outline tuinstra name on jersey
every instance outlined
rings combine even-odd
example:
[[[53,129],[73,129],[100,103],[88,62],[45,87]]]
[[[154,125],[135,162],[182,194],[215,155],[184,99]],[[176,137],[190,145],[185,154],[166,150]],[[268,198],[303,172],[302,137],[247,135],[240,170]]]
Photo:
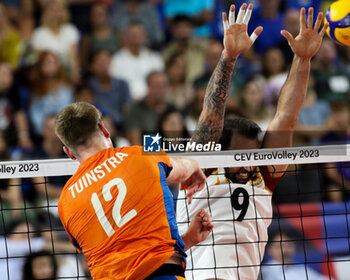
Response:
[[[80,193],[86,188],[95,182],[96,182],[104,177],[114,169],[120,164],[123,162],[124,158],[128,156],[128,154],[119,152],[118,152],[114,154],[116,155],[109,158],[102,163],[80,177],[78,181],[68,188],[71,192],[73,198],[75,198],[76,194]]]
[[[175,143],[167,142],[163,141],[163,147],[162,147],[165,152],[193,152],[198,152],[217,151],[221,151],[221,144],[218,144],[213,141],[204,144],[193,142],[187,142],[186,144],[182,143]]]

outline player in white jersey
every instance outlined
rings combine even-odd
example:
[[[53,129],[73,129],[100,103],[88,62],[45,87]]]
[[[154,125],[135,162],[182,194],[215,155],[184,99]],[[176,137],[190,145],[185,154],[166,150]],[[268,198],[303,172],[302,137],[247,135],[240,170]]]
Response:
[[[279,180],[287,169],[287,165],[259,167],[237,167],[214,171],[207,181],[207,188],[194,196],[191,204],[187,204],[183,193],[179,193],[177,218],[180,233],[186,230],[189,220],[195,211],[201,207],[207,207],[212,215],[215,226],[213,233],[205,242],[193,247],[189,253],[186,278],[198,280],[207,279],[231,279],[250,280],[257,279],[267,240],[267,229],[272,218],[271,195]],[[261,145],[259,144],[258,135],[260,128],[253,122],[243,118],[233,118],[226,119],[223,125],[225,107],[233,71],[237,57],[249,49],[255,39],[261,32],[260,28],[255,29],[253,38],[248,36],[246,19],[251,12],[252,6],[243,4],[235,22],[234,17],[234,5],[230,7],[229,22],[225,13],[223,17],[225,30],[224,39],[224,51],[208,85],[202,112],[195,132],[191,141],[204,144],[210,141],[218,142],[220,138],[224,149],[236,150],[245,149],[288,147],[292,146],[292,138],[307,90],[310,71],[311,59],[319,49],[327,24],[319,32],[323,19],[322,13],[319,14],[313,26],[313,9],[309,8],[307,21],[304,7],[300,12],[300,32],[294,39],[286,29],[280,32],[288,41],[295,55],[287,80],[281,91],[275,116],[269,125]]]

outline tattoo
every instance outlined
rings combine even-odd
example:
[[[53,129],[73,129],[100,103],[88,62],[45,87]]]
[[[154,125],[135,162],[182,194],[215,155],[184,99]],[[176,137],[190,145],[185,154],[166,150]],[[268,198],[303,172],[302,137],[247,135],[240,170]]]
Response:
[[[216,68],[213,73],[208,84],[204,101],[202,113],[201,114],[195,131],[191,139],[191,141],[198,143],[205,144],[210,141],[218,142],[220,138],[223,126],[224,118],[225,106],[229,91],[232,75],[236,60],[235,58],[227,59],[221,57]]]

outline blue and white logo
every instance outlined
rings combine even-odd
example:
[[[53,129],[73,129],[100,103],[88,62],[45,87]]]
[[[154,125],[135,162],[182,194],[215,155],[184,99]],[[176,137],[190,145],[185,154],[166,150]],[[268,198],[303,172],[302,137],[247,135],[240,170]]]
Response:
[[[161,143],[160,139],[163,137],[161,137],[158,132],[156,135],[144,135],[143,138],[143,152],[160,152],[161,150]]]

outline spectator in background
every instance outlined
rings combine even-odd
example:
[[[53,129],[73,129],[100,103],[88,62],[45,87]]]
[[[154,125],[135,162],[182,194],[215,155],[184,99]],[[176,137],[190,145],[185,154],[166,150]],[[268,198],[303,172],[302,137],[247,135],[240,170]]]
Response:
[[[172,55],[166,63],[166,71],[168,79],[169,84],[166,96],[166,101],[174,105],[178,108],[182,110],[184,109],[192,102],[194,95],[192,84],[186,81],[186,58],[184,52],[177,52]]]
[[[204,37],[210,37],[212,33],[210,22],[212,21],[214,14],[214,0],[166,0],[164,4],[165,17],[169,23],[174,18],[179,15],[185,15],[190,17],[193,23],[196,28],[194,31],[194,35]]]
[[[89,57],[96,52],[102,50],[108,50],[111,54],[115,53],[118,49],[120,44],[118,39],[116,30],[112,29],[109,24],[108,9],[108,5],[104,3],[99,2],[95,2],[92,6],[90,16],[91,28],[91,32],[85,35],[82,40],[81,53],[81,64],[84,68],[84,70],[87,70]]]
[[[186,127],[184,118],[181,112],[174,108],[169,108],[162,113],[159,118],[156,132],[159,133],[162,138],[163,148],[164,146],[169,149],[169,145],[178,145],[182,144],[185,148],[187,143],[190,139],[190,136],[188,132]],[[176,199],[178,195],[178,184],[168,184],[171,192],[175,201],[175,205],[174,206],[176,211]],[[173,153],[174,152],[184,152],[182,151],[171,148],[169,152]]]
[[[58,219],[58,214],[57,205],[60,194],[63,187],[68,180],[70,176],[50,176],[48,177],[33,177],[32,179],[33,187],[37,195],[34,202],[35,204],[41,206],[39,207],[49,206],[49,211],[52,215]],[[42,141],[40,146],[36,149],[31,152],[27,157],[37,159],[56,159],[64,157],[63,148],[61,141],[59,140],[54,131],[54,127],[56,115],[46,115],[43,125],[42,134]]]
[[[340,66],[337,62],[337,52],[335,42],[329,38],[325,37],[319,51],[316,55],[312,65],[313,71],[313,75],[315,79],[315,89],[320,99],[324,100],[329,102],[337,100],[348,100],[349,96],[350,86],[350,80],[348,74]]]
[[[19,210],[22,206],[22,201],[20,185],[20,178],[10,178],[8,179],[0,179],[0,193],[3,223],[7,224],[10,220],[19,218],[21,214]],[[0,161],[6,161],[10,160],[9,150],[9,146],[5,138],[4,133],[1,129],[0,132]],[[4,210],[8,208],[8,211]]]
[[[157,128],[157,132],[163,137],[163,141],[167,141],[164,138],[167,138],[171,144],[185,144],[189,141],[190,137],[185,124],[184,118],[181,112],[174,108],[169,108],[160,115],[158,122]]]
[[[50,51],[56,53],[65,69],[67,70],[72,81],[76,83],[80,80],[80,68],[78,51],[79,33],[77,28],[68,22],[69,21],[69,17],[67,9],[63,1],[57,0],[53,0],[45,2],[41,24],[34,32],[32,40],[32,44],[35,50],[39,52],[44,51]]]
[[[187,112],[185,119],[186,127],[190,134],[192,134],[195,130],[200,114],[202,110],[204,99],[205,96],[207,83],[203,84],[197,83],[194,88],[194,98],[188,109],[186,110]]]
[[[288,10],[287,10],[284,16],[284,29],[290,32],[293,37],[297,37],[299,30],[299,9],[290,9]],[[282,51],[284,59],[287,65],[291,65],[294,55],[289,46],[287,41],[283,40],[276,46]]]
[[[115,125],[112,118],[110,116],[106,116],[106,115],[102,117],[103,122],[105,126],[110,133],[111,135],[110,137],[114,146],[114,147],[119,148],[123,147],[130,146],[130,142],[122,135]]]
[[[25,112],[21,108],[20,104],[21,102],[19,92],[17,87],[14,82],[13,71],[8,63],[0,63],[0,130],[3,131],[3,136],[7,143],[17,143],[20,147],[25,149],[32,148],[33,144],[30,136],[27,118]]]
[[[298,10],[303,7],[305,7],[305,9],[308,9],[309,7],[313,7],[316,14],[317,13],[320,11],[322,11],[321,8],[321,4],[325,2],[324,0],[287,0],[286,3],[286,8],[289,9],[294,9]]]
[[[112,78],[109,72],[111,64],[111,54],[106,50],[101,50],[92,55],[91,67],[90,67],[92,75],[89,81],[92,89],[95,94],[95,103],[98,108],[101,108],[101,111],[112,118],[115,125],[122,127],[125,115],[127,115],[130,106],[132,102],[132,100],[129,89],[129,85],[123,80],[116,78]]]
[[[214,39],[210,41],[206,47],[205,51],[204,72],[203,74],[195,79],[194,84],[195,86],[199,85],[204,85],[208,84],[209,80],[217,65],[221,56],[222,51],[223,47],[221,42]],[[244,78],[242,74],[237,71],[232,77],[230,93],[232,97],[238,90],[238,89],[242,87],[244,82]]]
[[[138,145],[142,144],[142,133],[146,132],[151,133],[155,132],[160,115],[169,108],[173,108],[175,106],[168,104],[165,100],[165,96],[167,91],[168,83],[165,73],[161,72],[152,72],[147,76],[148,91],[146,97],[142,100],[137,102],[132,105],[128,116],[126,120],[126,124],[127,136],[129,140],[132,145]]]
[[[146,78],[149,72],[163,70],[164,66],[161,56],[157,53],[152,51],[145,46],[147,39],[144,27],[141,22],[131,22],[123,32],[125,46],[113,55],[110,69],[111,77],[123,79],[128,82],[133,100],[140,100],[145,97],[147,90]]]
[[[254,45],[254,49],[258,55],[262,55],[267,49],[275,46],[279,44],[283,39],[283,38],[280,32],[283,28],[284,16],[279,10],[281,0],[260,0],[260,5],[255,12],[252,13],[252,17],[248,29],[248,33],[251,34],[256,26],[262,26],[264,29],[264,35],[259,37],[256,41]]]
[[[308,89],[302,109],[300,113],[298,123],[299,121],[299,129],[307,131],[314,131],[316,130],[320,132],[327,130],[326,126],[327,122],[331,115],[331,111],[329,103],[318,99],[317,94],[314,88],[314,81],[313,77],[310,77]]]
[[[192,82],[192,81],[203,73],[204,59],[204,54],[206,46],[208,42],[207,39],[202,38],[198,38],[192,37],[193,25],[191,18],[187,16],[182,15],[178,15],[171,20],[170,29],[172,37],[171,40],[165,48],[164,47],[162,53],[164,61],[168,61],[171,56],[175,53],[180,52],[184,52],[186,59],[186,81]]]
[[[86,102],[94,105],[96,100],[95,93],[89,83],[81,83],[75,87],[74,96],[74,102]]]
[[[73,101],[73,93],[70,85],[67,81],[64,70],[58,58],[54,53],[48,52],[42,52],[31,74],[31,101],[29,107],[29,113],[30,121],[33,127],[36,136],[40,136],[43,128],[45,117],[52,114],[56,114],[65,106],[69,104]]]
[[[130,23],[136,21],[142,23],[145,29],[147,41],[147,44],[149,47],[159,49],[164,41],[164,31],[162,28],[159,17],[155,8],[152,4],[146,1],[142,0],[124,0],[119,3],[115,5],[114,11],[111,18],[111,23],[114,28],[118,30],[125,30]]]
[[[257,79],[253,79],[246,82],[242,90],[239,95],[238,100],[238,107],[245,116],[250,120],[254,121],[254,122],[260,126],[262,133],[261,137],[267,129],[269,124],[272,120],[274,115],[274,107],[267,105],[264,99],[263,87],[263,83]]]
[[[4,5],[0,3],[0,61],[9,63],[13,69],[17,68],[21,52],[20,47],[20,38],[17,30],[12,27],[8,19],[8,15],[6,9]]]
[[[25,256],[30,252],[35,252],[40,250],[44,248],[48,244],[43,237],[34,237],[33,233],[35,230],[32,224],[24,221],[17,220],[13,220],[11,224],[7,227],[5,227],[5,236],[0,236],[0,280],[22,280],[22,271],[25,260]]]
[[[320,142],[327,145],[348,144],[350,140],[350,132],[349,128],[350,118],[350,111],[348,102],[340,101],[333,101],[331,104],[331,115],[327,123],[326,132],[321,138]],[[331,195],[330,191],[338,191],[339,193],[344,192],[346,198],[350,198],[350,162],[338,163],[325,163],[323,169],[325,177],[325,192]],[[333,200],[331,196],[329,195],[328,199]]]
[[[286,66],[283,54],[280,49],[276,48],[270,48],[264,53],[263,57],[262,72],[262,76],[264,80],[264,96],[267,103],[276,106],[278,98],[279,98],[279,94],[284,84],[287,79],[288,74],[286,71]]]
[[[262,280],[296,280],[294,279],[303,280],[325,280],[330,278],[328,278],[309,267],[303,262],[298,263],[294,261],[295,254],[297,249],[295,243],[295,238],[292,237],[283,232],[278,232],[270,237],[270,243],[267,252],[271,259],[266,263],[261,265],[261,271],[259,279]]]
[[[57,279],[58,266],[56,258],[54,254],[44,250],[29,254],[26,258],[23,271],[23,276],[22,280],[28,280],[49,279]]]
[[[35,20],[32,14],[28,13],[22,12],[19,17],[18,20],[18,30],[21,42],[20,44],[21,54],[19,63],[19,67],[25,67],[34,65],[37,58],[37,56],[31,43],[32,38],[35,28]]]
[[[34,227],[32,223],[27,220],[13,220],[10,224],[5,226],[5,235],[0,235],[0,280],[22,280],[23,274],[23,268],[26,256],[30,253],[37,252],[43,250],[47,250],[53,254],[53,249],[54,247],[54,252],[64,254],[68,257],[67,253],[74,254],[73,258],[75,261],[75,250],[67,240],[61,240],[56,236],[56,232],[51,230],[41,231],[38,228]],[[73,265],[76,267],[76,260]],[[39,233],[39,235],[34,233]]]

